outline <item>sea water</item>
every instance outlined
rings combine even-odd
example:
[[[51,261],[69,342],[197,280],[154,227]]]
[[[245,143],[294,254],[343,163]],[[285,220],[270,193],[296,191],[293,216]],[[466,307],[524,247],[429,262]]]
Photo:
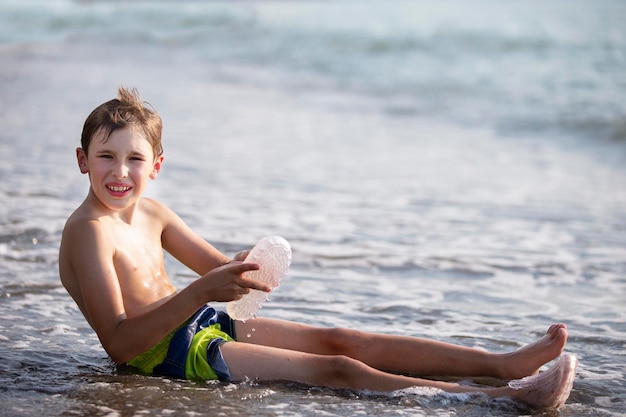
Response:
[[[340,326],[436,339],[498,352],[510,351],[540,337],[552,322],[567,322],[571,334],[566,350],[578,356],[580,365],[571,398],[555,416],[617,416],[626,413],[626,278],[626,5],[619,1],[373,1],[132,1],[4,0],[0,10],[0,416],[50,415],[137,416],[141,415],[308,416],[520,415],[534,412],[510,402],[417,389],[384,395],[338,391],[281,383],[199,383],[141,376],[113,364],[58,279],[57,252],[64,221],[84,198],[89,183],[74,161],[83,121],[95,106],[115,96],[118,85],[135,86],[164,118],[165,163],[160,175],[147,193],[172,207],[194,230],[229,255],[250,247],[263,235],[283,235],[294,248],[291,271],[258,314],[323,326]],[[165,264],[174,284],[183,288],[195,276],[169,256]]]

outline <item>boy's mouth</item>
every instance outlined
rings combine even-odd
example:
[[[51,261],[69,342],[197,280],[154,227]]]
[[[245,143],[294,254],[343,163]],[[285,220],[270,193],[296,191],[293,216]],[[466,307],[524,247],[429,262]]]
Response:
[[[106,188],[113,193],[125,193],[129,191],[132,187],[128,186],[118,185],[107,185]]]

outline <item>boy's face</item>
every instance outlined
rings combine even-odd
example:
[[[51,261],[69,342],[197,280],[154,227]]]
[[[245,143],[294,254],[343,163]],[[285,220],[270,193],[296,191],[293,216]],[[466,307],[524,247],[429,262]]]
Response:
[[[137,201],[144,191],[149,179],[155,179],[160,171],[163,157],[159,156],[155,158],[151,145],[138,130],[132,128],[116,129],[106,141],[102,132],[96,133],[91,141],[87,155],[82,148],[77,148],[77,155],[78,163],[82,173],[89,173],[92,191],[102,204],[111,209],[120,209],[128,207]]]

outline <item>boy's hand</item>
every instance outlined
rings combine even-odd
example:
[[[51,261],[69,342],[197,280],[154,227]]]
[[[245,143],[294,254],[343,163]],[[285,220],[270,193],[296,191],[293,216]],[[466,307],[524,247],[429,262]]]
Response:
[[[246,259],[250,252],[250,250],[242,250],[234,255],[233,260],[234,261],[242,261],[242,262]]]
[[[254,263],[244,263],[240,261],[231,261],[229,263],[214,269],[204,276],[206,284],[208,285],[207,292],[209,296],[209,301],[226,302],[239,300],[252,289],[267,292],[271,292],[271,287],[265,283],[242,276],[244,272],[259,269],[259,265]]]

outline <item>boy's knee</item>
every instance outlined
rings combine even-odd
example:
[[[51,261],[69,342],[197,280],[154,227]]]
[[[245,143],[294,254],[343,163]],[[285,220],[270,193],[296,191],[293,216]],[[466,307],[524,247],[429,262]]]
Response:
[[[352,385],[356,377],[359,373],[359,368],[364,365],[356,360],[344,355],[333,355],[325,357],[325,366],[320,367],[321,375],[318,375],[324,384],[329,384],[333,386],[343,387]]]
[[[362,332],[355,330],[339,328],[328,328],[323,330],[322,334],[320,336],[320,342],[325,353],[333,355],[342,355],[350,357],[356,357],[354,356],[368,344]]]

